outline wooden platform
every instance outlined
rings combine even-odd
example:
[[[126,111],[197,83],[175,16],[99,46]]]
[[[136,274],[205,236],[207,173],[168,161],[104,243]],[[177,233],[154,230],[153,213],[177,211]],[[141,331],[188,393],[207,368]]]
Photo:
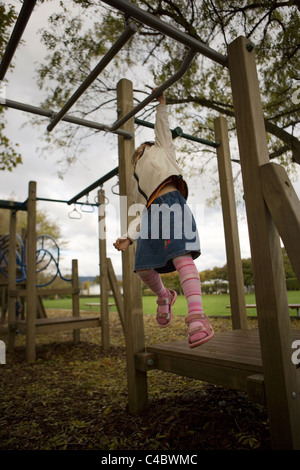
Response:
[[[97,327],[101,327],[101,322],[100,318],[95,316],[75,317],[69,316],[71,317],[45,318],[36,319],[36,333],[38,334],[58,331],[79,329]],[[26,334],[26,320],[22,320],[17,323],[17,327],[21,333]]]
[[[182,375],[229,388],[247,392],[249,397],[257,402],[264,403],[264,384],[262,363],[258,330],[235,330],[216,334],[214,338],[200,346],[192,349],[188,347],[186,340],[149,346],[146,353],[140,353],[136,355],[136,368],[142,370],[157,369]],[[300,339],[300,331],[293,332],[293,339]]]

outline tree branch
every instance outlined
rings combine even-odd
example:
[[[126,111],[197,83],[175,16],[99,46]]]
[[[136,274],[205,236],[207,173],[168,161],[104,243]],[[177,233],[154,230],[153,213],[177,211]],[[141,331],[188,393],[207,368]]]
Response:
[[[271,122],[267,119],[264,119],[266,131],[280,139],[287,147],[286,150],[291,150],[293,154],[293,161],[300,164],[300,141],[294,136],[289,133],[285,130],[275,124]],[[177,99],[171,98],[167,100],[168,104],[181,104],[185,103],[190,102],[196,103],[210,109],[212,109],[223,115],[230,117],[234,117],[234,111],[228,108],[233,106],[225,104],[212,101],[205,98],[189,97],[189,99]]]

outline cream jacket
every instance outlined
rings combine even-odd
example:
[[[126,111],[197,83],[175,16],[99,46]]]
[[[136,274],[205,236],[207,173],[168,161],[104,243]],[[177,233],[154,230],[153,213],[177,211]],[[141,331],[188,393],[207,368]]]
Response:
[[[153,146],[146,148],[142,157],[137,161],[132,179],[132,188],[133,198],[136,204],[135,208],[131,208],[131,215],[136,209],[137,217],[130,223],[127,233],[121,238],[128,238],[132,241],[136,240],[139,235],[139,228],[142,216],[144,211],[151,196],[160,185],[171,176],[175,176],[182,179],[184,190],[182,195],[187,199],[188,191],[186,182],[183,178],[181,170],[176,161],[176,155],[169,124],[166,104],[158,104],[156,111],[156,119],[154,128],[155,136],[155,142]]]

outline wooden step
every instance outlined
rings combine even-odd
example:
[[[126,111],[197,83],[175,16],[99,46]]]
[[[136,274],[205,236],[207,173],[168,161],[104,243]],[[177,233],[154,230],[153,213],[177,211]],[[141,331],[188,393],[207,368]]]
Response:
[[[264,393],[263,370],[258,330],[234,330],[215,334],[211,340],[195,348],[190,348],[185,340],[148,346],[145,353],[136,354],[136,369],[141,370],[149,370],[154,368],[211,383],[233,389],[248,392],[251,388],[251,394],[256,397],[256,401],[264,403]],[[293,331],[293,340],[300,339],[300,331]]]

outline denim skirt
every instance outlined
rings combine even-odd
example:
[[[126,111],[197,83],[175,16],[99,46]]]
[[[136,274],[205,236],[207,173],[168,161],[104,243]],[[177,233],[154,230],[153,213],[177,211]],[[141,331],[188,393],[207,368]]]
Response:
[[[153,268],[160,273],[164,273],[171,272],[176,270],[172,260],[174,257],[190,253],[195,260],[200,254],[200,242],[195,220],[191,211],[185,200],[179,191],[172,191],[156,198],[144,213],[142,218],[140,234],[137,240],[134,271]]]

